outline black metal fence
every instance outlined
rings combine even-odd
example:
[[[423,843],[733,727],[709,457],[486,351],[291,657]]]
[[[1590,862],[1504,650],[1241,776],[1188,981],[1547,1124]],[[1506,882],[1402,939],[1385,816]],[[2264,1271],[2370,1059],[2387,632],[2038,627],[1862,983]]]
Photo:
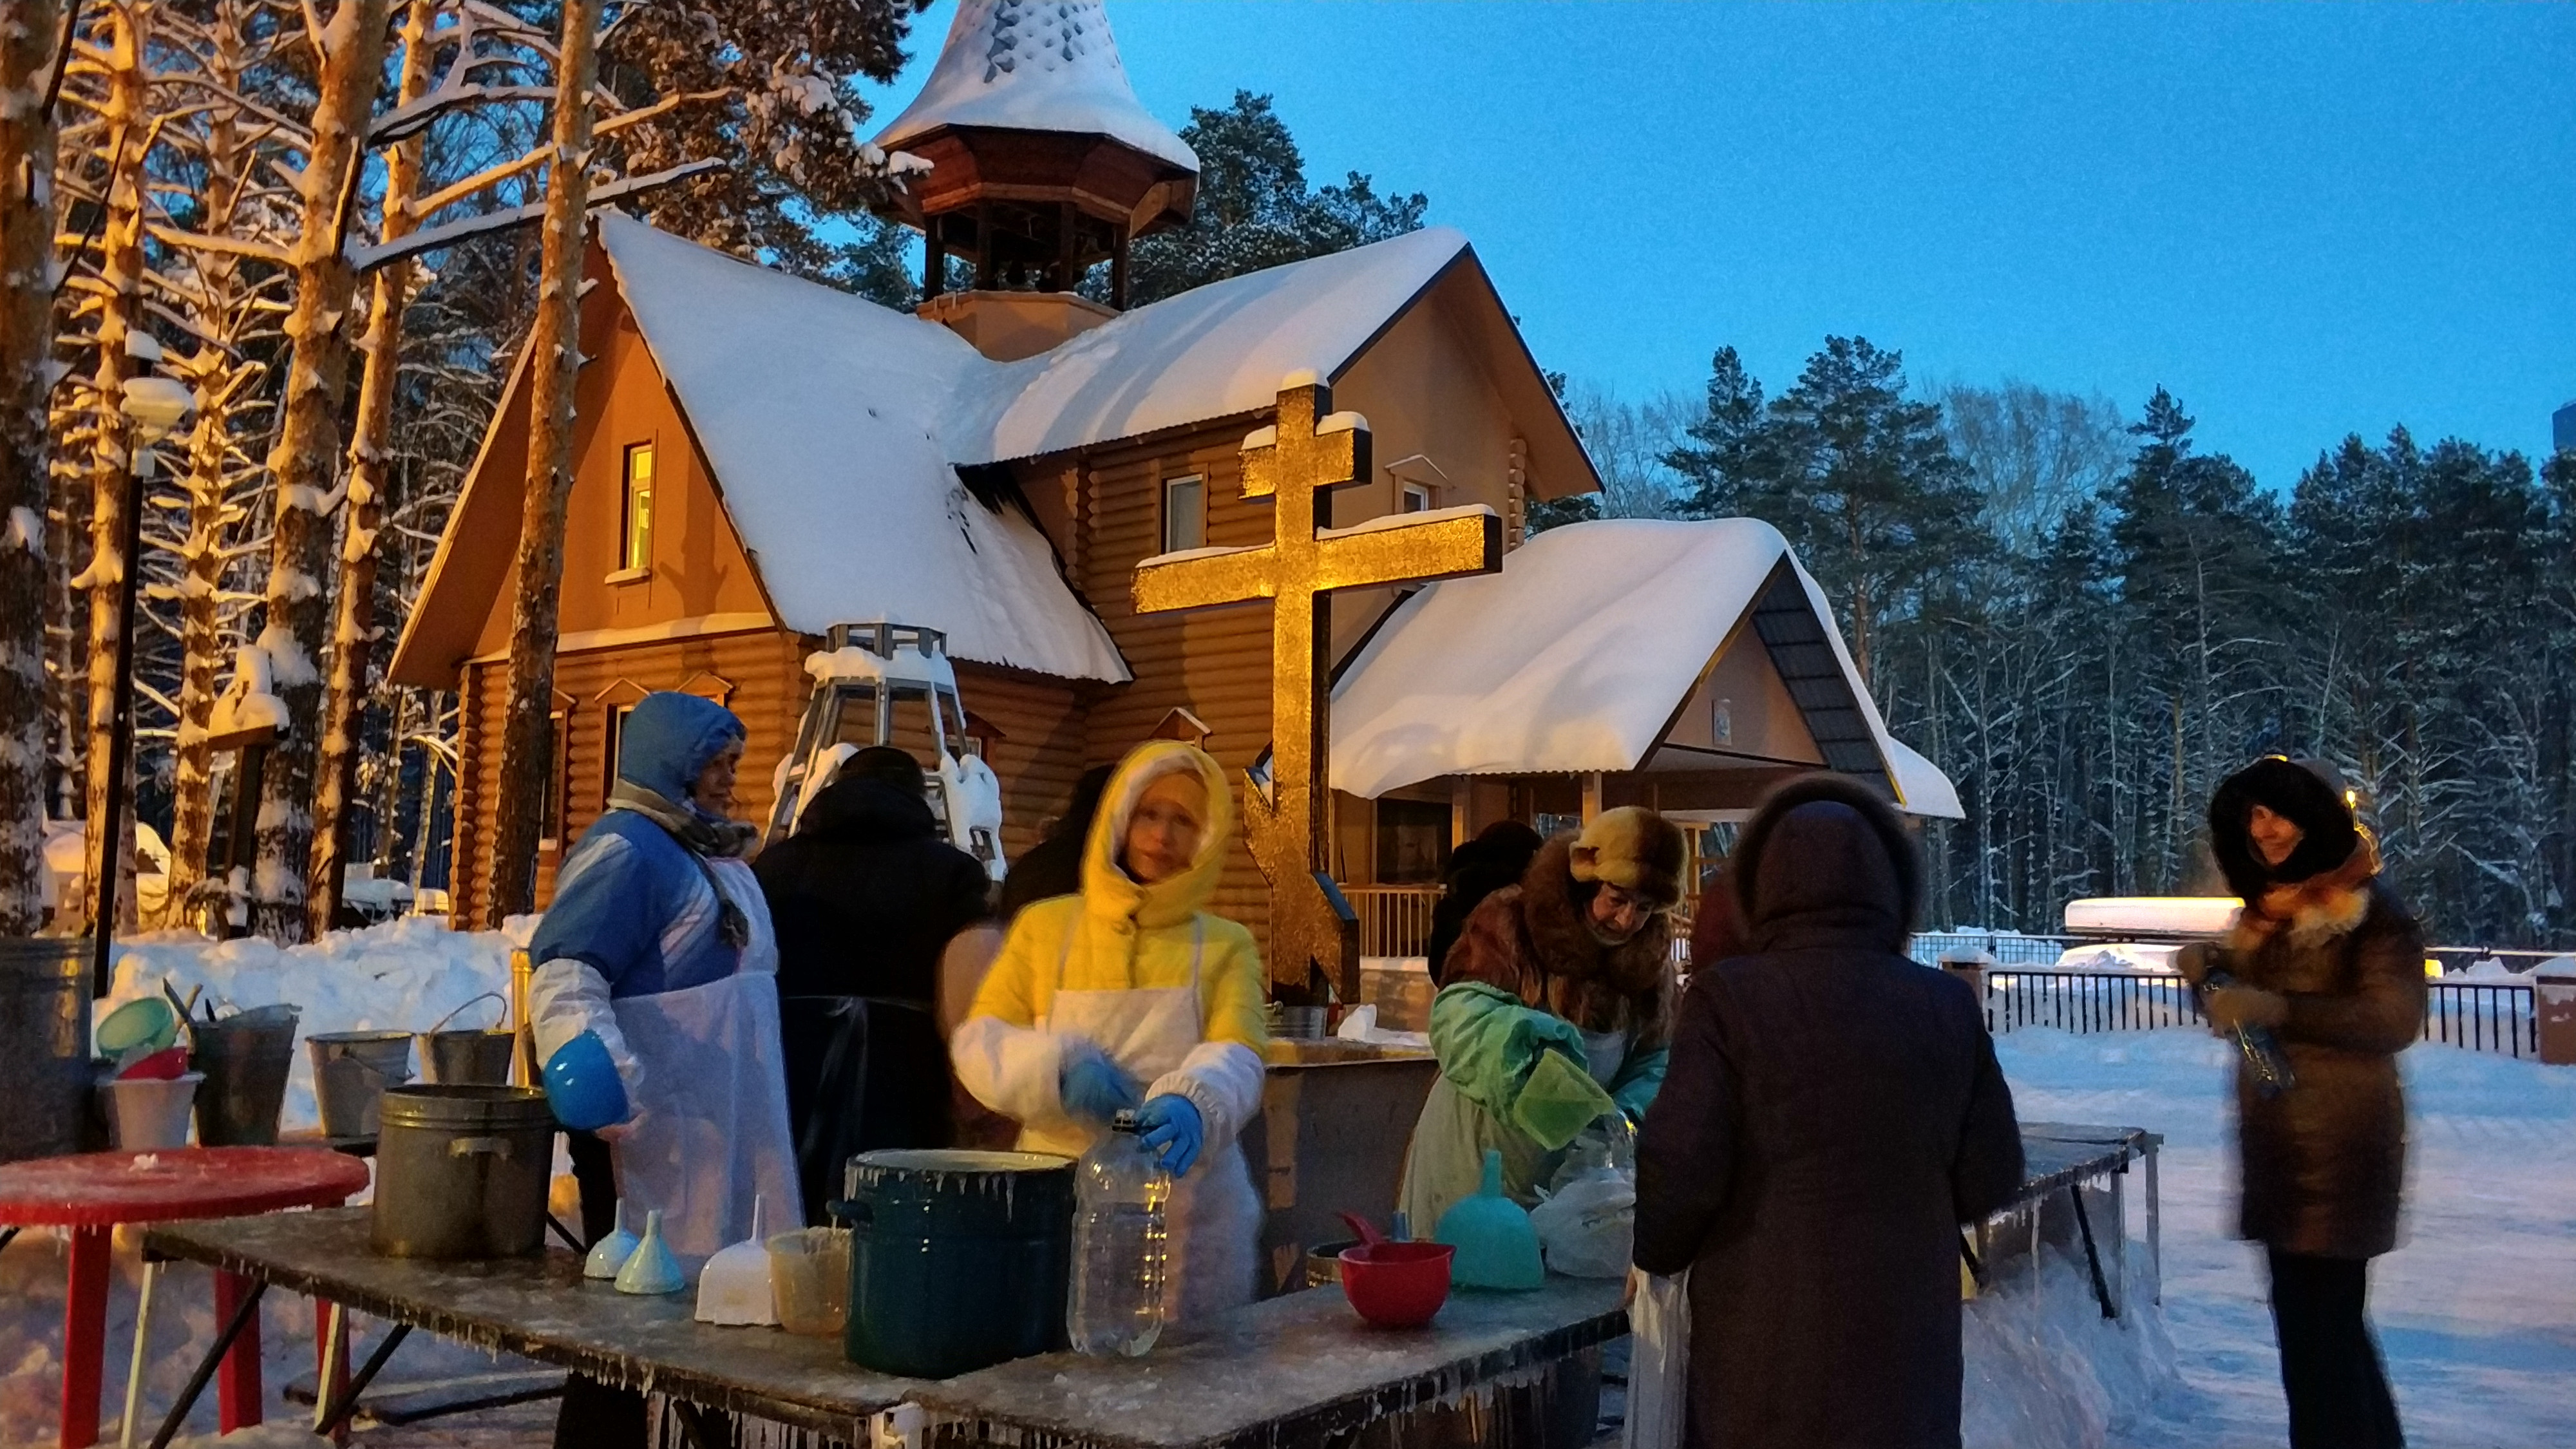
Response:
[[[2048,1027],[2078,1033],[2143,1030],[2206,1024],[2196,994],[2180,977],[2142,973],[1994,968],[1987,975],[1988,1027],[1997,1034],[2032,1027]],[[2430,981],[2422,1040],[2518,1058],[2537,1056],[2537,1018],[2533,987],[2520,982]]]

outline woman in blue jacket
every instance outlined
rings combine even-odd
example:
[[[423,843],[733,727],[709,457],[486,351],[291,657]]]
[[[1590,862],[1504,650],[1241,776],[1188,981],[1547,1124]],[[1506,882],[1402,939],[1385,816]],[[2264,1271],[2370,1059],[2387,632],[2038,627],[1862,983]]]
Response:
[[[539,1062],[606,1056],[623,1108],[570,1126],[595,1128],[597,1141],[573,1138],[586,1226],[596,1235],[623,1197],[633,1223],[658,1208],[667,1242],[680,1254],[707,1255],[750,1234],[755,1193],[764,1198],[772,1231],[799,1226],[800,1212],[780,1043],[776,949],[762,891],[742,856],[758,832],[729,816],[745,730],[730,710],[697,696],[663,691],[640,700],[624,721],[609,808],[584,834],[557,874],[553,899],[531,942],[530,1016]],[[623,1439],[609,1424],[629,1416],[594,1401],[610,1391],[568,1392],[558,1443]],[[611,1144],[614,1192],[597,1169],[598,1139]]]

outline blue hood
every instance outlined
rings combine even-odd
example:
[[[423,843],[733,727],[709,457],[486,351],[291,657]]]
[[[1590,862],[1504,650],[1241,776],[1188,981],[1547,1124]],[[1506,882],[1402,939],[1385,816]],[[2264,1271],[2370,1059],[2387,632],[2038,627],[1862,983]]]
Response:
[[[618,777],[651,791],[676,805],[688,802],[689,787],[706,764],[727,747],[745,740],[745,727],[727,708],[696,695],[666,691],[649,694],[628,713],[619,740]]]

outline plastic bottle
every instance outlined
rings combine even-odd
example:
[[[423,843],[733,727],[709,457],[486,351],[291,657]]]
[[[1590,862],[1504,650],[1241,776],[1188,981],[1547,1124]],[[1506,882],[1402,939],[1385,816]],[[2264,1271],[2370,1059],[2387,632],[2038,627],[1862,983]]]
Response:
[[[1067,1315],[1071,1347],[1084,1354],[1137,1356],[1155,1344],[1164,1324],[1163,1302],[1167,1253],[1166,1209],[1172,1180],[1138,1136],[1133,1112],[1122,1112],[1078,1164],[1072,1292]]]
[[[2257,1025],[2245,1025],[2238,1028],[2236,1036],[2240,1052],[2252,1072],[2258,1095],[2268,1100],[2296,1086],[2295,1073],[2270,1028]],[[2208,971],[2203,984],[2210,990],[2225,988],[2236,984],[2233,974],[2223,968]]]

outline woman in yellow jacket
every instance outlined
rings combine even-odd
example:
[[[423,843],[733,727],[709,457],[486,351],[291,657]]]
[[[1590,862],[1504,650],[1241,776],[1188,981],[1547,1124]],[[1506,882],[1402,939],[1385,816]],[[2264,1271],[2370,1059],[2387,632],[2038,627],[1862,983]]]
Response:
[[[1193,1319],[1252,1301],[1261,1209],[1236,1139],[1261,1102],[1265,975],[1256,945],[1243,926],[1204,911],[1218,883],[1232,813],[1222,770],[1211,757],[1184,743],[1157,740],[1130,752],[1111,779],[1085,845],[1081,894],[1037,901],[1019,914],[951,1045],[958,1079],[977,1100],[1022,1124],[1021,1149],[1078,1157],[1121,1110],[1136,1109],[1141,1134],[1174,1176],[1166,1310],[1174,1322]]]

